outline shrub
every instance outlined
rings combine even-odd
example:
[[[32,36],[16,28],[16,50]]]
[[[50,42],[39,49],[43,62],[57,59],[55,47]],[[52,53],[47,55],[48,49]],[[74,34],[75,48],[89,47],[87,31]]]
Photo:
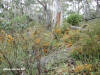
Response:
[[[89,27],[88,32],[87,30],[84,34],[80,34],[80,38],[79,42],[78,40],[79,44],[77,44],[77,48],[74,48],[73,54],[75,57],[76,58],[84,60],[86,60],[86,57],[88,61],[89,60],[93,59],[91,60],[100,59],[100,37],[99,39],[100,32],[99,27],[100,29],[100,22],[98,21],[94,21],[96,22],[91,22],[90,26]]]
[[[10,20],[9,21],[0,19],[0,30],[5,30],[7,32],[5,33],[9,33],[16,32],[23,31],[29,27],[32,26],[33,26],[37,23],[34,21],[30,21],[29,23],[28,18],[28,17],[24,15],[25,16],[17,16],[17,17]]]
[[[89,25],[88,30],[83,33],[81,31],[79,41],[76,43],[75,44],[73,47],[73,50],[71,54],[72,54],[72,57],[81,62],[82,65],[80,65],[80,63],[78,63],[79,65],[73,70],[76,72],[81,73],[86,72],[87,74],[88,75],[90,74],[88,73],[93,73],[97,72],[98,74],[96,75],[99,75],[99,71],[100,69],[98,65],[99,65],[100,57],[100,29],[99,31],[100,27],[100,21],[98,20],[93,20],[90,22],[89,20]],[[94,66],[89,65],[91,64]],[[88,65],[83,65],[86,64]],[[93,75],[95,75],[94,73]]]
[[[68,16],[67,21],[68,23],[76,26],[76,25],[80,25],[79,24],[82,20],[82,16],[77,14],[72,14]]]

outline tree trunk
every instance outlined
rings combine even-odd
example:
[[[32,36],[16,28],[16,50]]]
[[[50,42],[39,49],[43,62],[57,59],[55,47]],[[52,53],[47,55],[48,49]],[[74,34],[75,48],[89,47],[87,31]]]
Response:
[[[97,1],[96,12],[96,17],[100,17],[100,1],[98,0]]]
[[[89,4],[87,0],[85,0],[83,1],[84,9],[84,19],[88,20],[90,17],[90,8]]]
[[[79,15],[80,11],[80,0],[78,0],[78,10],[77,12]]]
[[[54,0],[53,5],[53,14],[52,15],[53,27],[58,26],[60,26],[62,23],[62,18],[63,20],[61,7],[60,0]]]
[[[46,9],[47,10],[43,10],[45,11],[45,15],[46,25],[48,29],[51,28],[51,20],[50,15],[51,17],[50,11]]]
[[[50,13],[49,10],[47,8],[47,3],[46,2],[42,3],[40,0],[36,0],[43,6],[45,17],[46,25],[48,29],[51,27]]]
[[[62,12],[58,12],[56,17],[57,21],[56,20],[56,25],[60,25],[61,13]]]

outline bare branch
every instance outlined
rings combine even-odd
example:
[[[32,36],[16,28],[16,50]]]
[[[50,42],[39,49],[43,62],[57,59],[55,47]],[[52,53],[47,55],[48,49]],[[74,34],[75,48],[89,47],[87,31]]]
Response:
[[[42,5],[45,9],[45,5],[39,0],[36,0]]]

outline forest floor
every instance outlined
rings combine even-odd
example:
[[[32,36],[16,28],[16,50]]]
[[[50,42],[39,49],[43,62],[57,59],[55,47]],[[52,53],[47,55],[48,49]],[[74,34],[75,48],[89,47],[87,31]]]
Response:
[[[68,74],[69,73],[69,69],[68,68],[72,67],[73,65],[74,67],[75,62],[76,61],[72,59],[70,55],[70,53],[72,49],[71,48],[67,48],[63,50],[59,50],[52,53],[47,56],[42,57],[41,60],[42,66],[45,62],[46,69],[48,70],[48,75],[50,74],[51,75],[57,75],[60,74],[58,75]],[[70,66],[70,67],[69,67],[69,66]]]

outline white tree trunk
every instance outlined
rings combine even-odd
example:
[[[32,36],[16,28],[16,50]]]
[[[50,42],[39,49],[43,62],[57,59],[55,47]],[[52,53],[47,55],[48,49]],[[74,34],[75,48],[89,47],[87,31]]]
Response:
[[[61,26],[62,25],[63,17],[63,12],[62,12],[60,0],[54,0],[53,3],[53,10],[52,19],[53,27],[55,27],[57,25]]]

